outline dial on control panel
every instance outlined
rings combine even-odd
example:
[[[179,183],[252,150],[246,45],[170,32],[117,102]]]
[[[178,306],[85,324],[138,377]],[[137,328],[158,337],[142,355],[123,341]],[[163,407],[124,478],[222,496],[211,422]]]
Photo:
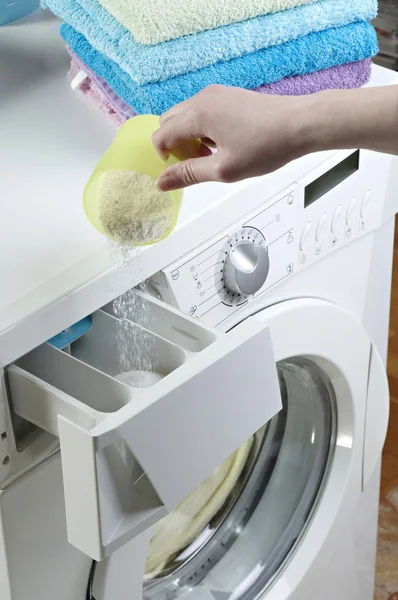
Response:
[[[242,296],[248,296],[252,295],[261,289],[265,282],[269,271],[269,260],[268,251],[264,244],[264,238],[260,235],[256,235],[252,237],[246,235],[243,229],[244,235],[235,236],[231,241],[224,263],[223,276],[225,287],[234,294]]]

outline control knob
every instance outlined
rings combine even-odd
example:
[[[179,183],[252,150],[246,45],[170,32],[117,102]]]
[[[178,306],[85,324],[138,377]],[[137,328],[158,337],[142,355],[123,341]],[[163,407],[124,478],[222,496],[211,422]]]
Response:
[[[234,245],[230,250],[225,260],[223,274],[225,285],[231,292],[246,296],[252,295],[261,289],[268,275],[269,269],[269,257],[267,248],[250,241],[244,240]]]

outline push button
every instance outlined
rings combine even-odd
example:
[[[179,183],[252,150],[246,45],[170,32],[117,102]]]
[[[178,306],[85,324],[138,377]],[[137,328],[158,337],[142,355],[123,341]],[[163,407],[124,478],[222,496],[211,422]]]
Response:
[[[326,213],[324,213],[321,218],[317,226],[315,237],[317,242],[321,241],[322,236],[324,233],[326,228],[326,224],[327,218]]]
[[[306,246],[308,245],[310,238],[312,227],[312,223],[308,222],[304,228],[301,235],[299,247],[300,247],[300,251],[303,251]]]
[[[332,233],[336,232],[339,226],[342,216],[342,209],[341,205],[339,205],[336,210],[333,216],[331,225],[331,229]]]
[[[348,226],[352,226],[354,221],[355,212],[357,207],[357,199],[354,197],[351,201],[348,208],[346,216],[346,223]]]
[[[364,198],[361,205],[360,215],[362,219],[364,219],[366,214],[366,212],[371,200],[371,194],[370,190],[368,190],[364,197]]]

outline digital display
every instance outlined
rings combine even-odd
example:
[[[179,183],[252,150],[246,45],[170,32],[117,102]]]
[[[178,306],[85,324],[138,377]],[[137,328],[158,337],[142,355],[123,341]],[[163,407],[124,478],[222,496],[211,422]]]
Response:
[[[304,196],[304,206],[305,208],[309,206],[325,194],[334,188],[354,173],[358,171],[359,165],[360,152],[358,150],[317,179],[306,186]]]

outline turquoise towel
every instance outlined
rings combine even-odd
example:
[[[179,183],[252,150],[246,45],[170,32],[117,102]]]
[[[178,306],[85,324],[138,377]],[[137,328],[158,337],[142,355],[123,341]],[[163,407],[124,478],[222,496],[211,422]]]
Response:
[[[321,31],[330,27],[337,27],[357,21],[370,21],[377,15],[377,0],[325,0],[278,13],[260,17],[153,46],[145,46],[136,42],[130,32],[121,25],[108,13],[104,10],[97,0],[45,0],[48,7],[85,37],[94,49],[99,51],[118,64],[136,83],[143,84],[164,80],[220,62],[251,53],[264,48],[287,42],[315,31]]]
[[[114,62],[92,48],[85,38],[69,25],[61,25],[61,36],[83,62],[94,72],[105,80],[122,99],[139,113],[161,114],[176,104],[187,99],[209,85],[215,83],[253,89],[263,84],[270,83],[295,75],[300,75],[375,56],[378,50],[376,32],[369,23],[361,22],[310,34],[281,45],[272,47],[238,58],[211,66],[161,82],[148,84],[141,86],[134,83],[124,71]]]

